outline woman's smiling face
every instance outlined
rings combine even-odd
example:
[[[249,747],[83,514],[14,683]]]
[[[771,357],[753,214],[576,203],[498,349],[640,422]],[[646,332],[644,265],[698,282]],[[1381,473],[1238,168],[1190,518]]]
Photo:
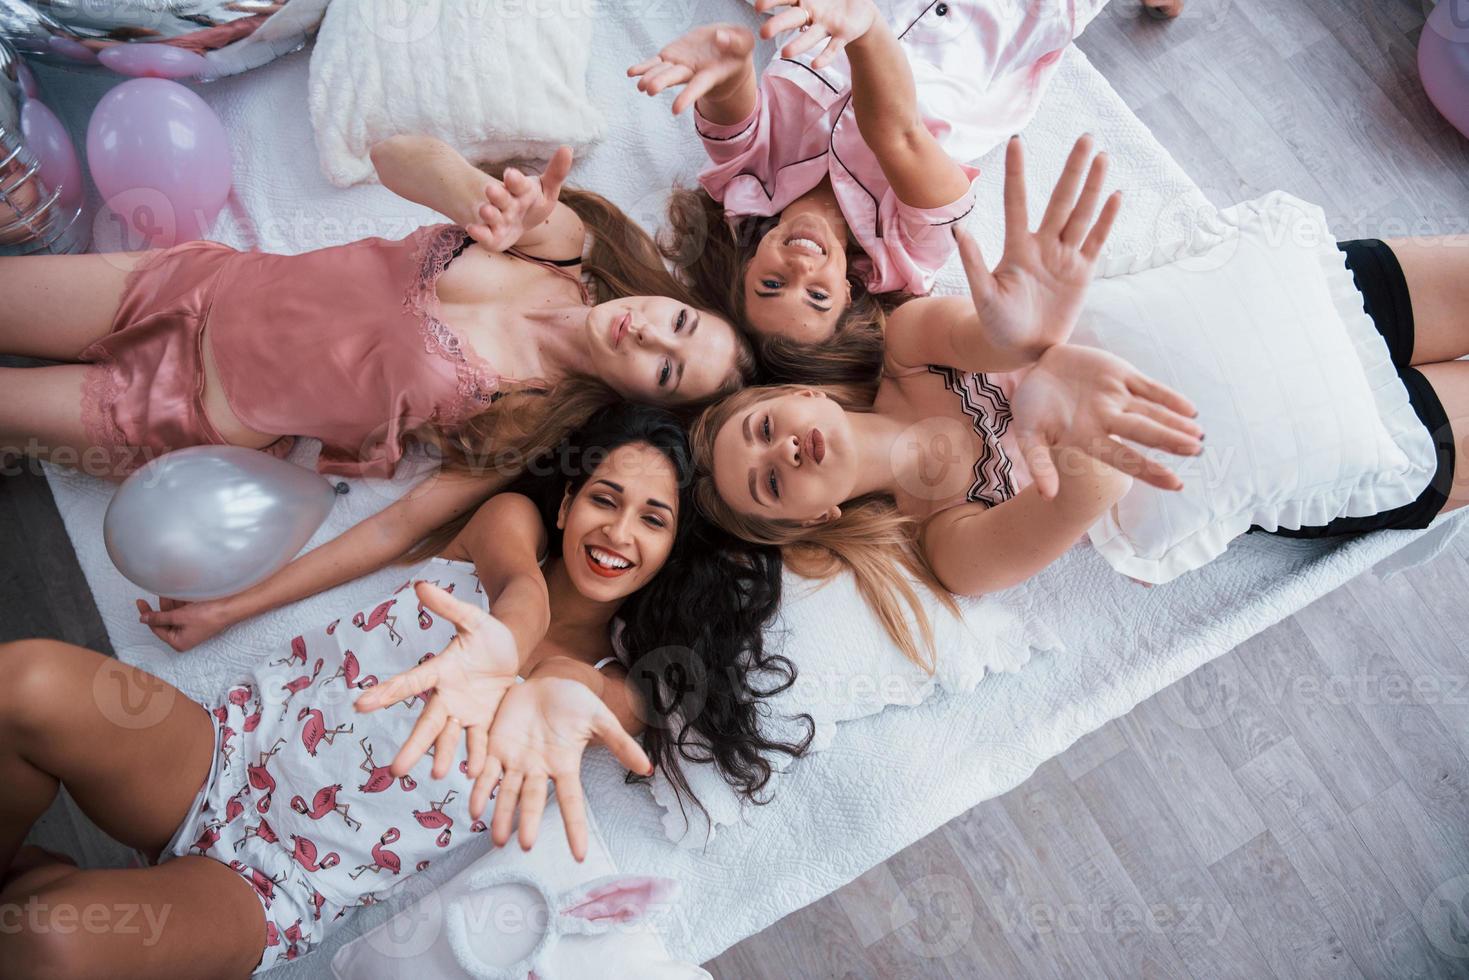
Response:
[[[846,282],[847,264],[844,240],[821,215],[805,212],[780,222],[763,236],[744,272],[745,317],[753,331],[766,336],[782,336],[801,343],[820,343],[831,338],[841,317],[850,302],[850,288]]]
[[[736,373],[738,340],[734,326],[716,315],[662,296],[633,296],[606,302],[591,308],[586,323],[586,339],[598,378],[627,399],[647,404],[668,405],[707,401],[716,396]]]
[[[741,514],[772,519],[816,524],[831,516],[840,505],[851,498],[857,482],[857,460],[849,418],[840,405],[820,391],[805,389],[756,402],[731,416],[714,436],[712,468],[716,490],[725,503]]]
[[[646,585],[663,567],[671,552],[679,519],[677,474],[673,465],[661,451],[646,443],[635,443],[618,447],[601,463],[574,496],[566,495],[556,522],[563,532],[562,557],[574,587],[587,598],[604,602],[624,599]]]

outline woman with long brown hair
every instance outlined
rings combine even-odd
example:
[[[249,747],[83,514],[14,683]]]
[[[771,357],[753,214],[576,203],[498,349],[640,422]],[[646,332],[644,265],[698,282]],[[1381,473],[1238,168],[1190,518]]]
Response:
[[[651,238],[603,197],[561,188],[572,159],[563,148],[539,179],[508,169],[503,181],[482,172],[438,139],[403,135],[374,146],[373,158],[385,187],[451,218],[397,241],[375,238],[292,256],[239,251],[202,241],[149,253],[0,259],[0,291],[13,301],[0,312],[0,351],[83,363],[0,370],[0,448],[38,444],[41,456],[63,446],[109,458],[105,475],[118,476],[158,453],[192,444],[233,444],[283,454],[297,434],[321,438],[320,472],[388,477],[411,440],[437,447],[444,465],[401,501],[239,596],[184,607],[167,601],[149,624],[170,626],[178,648],[189,647],[231,623],[444,545],[474,506],[598,408],[622,399],[693,409],[753,378],[753,352],[729,322],[699,307],[664,267]],[[59,295],[66,295],[71,316],[43,335],[34,324],[54,312]]]

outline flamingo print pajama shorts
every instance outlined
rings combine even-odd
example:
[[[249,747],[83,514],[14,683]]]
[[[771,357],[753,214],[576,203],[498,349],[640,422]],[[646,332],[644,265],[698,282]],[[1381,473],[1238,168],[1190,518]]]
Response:
[[[442,780],[431,779],[432,752],[398,780],[387,769],[411,731],[424,702],[417,698],[364,715],[353,711],[353,701],[368,686],[408,669],[443,649],[454,635],[454,626],[421,606],[409,580],[390,597],[290,640],[289,648],[231,687],[220,703],[209,708],[217,741],[211,772],[161,859],[202,854],[228,865],[252,885],[266,913],[265,947],[256,974],[303,955],[321,942],[331,925],[356,906],[370,905],[459,845],[479,839],[488,827],[467,814],[471,785],[463,761]],[[435,582],[464,600],[488,606],[472,564],[435,558],[415,576]]]

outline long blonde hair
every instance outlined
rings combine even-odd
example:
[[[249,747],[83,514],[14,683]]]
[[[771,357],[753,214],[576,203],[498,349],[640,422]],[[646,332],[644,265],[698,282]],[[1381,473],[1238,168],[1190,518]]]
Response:
[[[919,521],[901,514],[890,494],[871,494],[843,503],[839,518],[812,526],[744,514],[729,506],[719,495],[713,481],[713,448],[716,435],[727,422],[755,404],[814,386],[782,385],[742,389],[705,410],[693,427],[690,440],[699,474],[694,497],[703,514],[728,532],[753,543],[779,546],[790,569],[809,578],[827,579],[845,570],[853,574],[858,590],[908,659],[931,673],[934,668],[933,627],[910,577],[927,586],[956,617],[960,611],[952,595],[944,588],[923,555],[918,543]],[[849,412],[871,411],[871,398],[863,386],[820,386],[820,389]],[[921,648],[914,638],[909,616],[921,635]]]
[[[598,379],[572,376],[553,383],[524,382],[505,389],[490,407],[450,431],[420,431],[417,437],[440,450],[442,470],[483,476],[492,473],[509,482],[534,460],[551,450],[598,411],[622,400],[622,396]],[[590,235],[590,246],[582,262],[581,273],[590,280],[593,302],[599,303],[626,296],[665,296],[698,308],[697,298],[667,270],[653,237],[609,200],[593,192],[564,186],[559,197],[582,221]],[[419,562],[444,550],[473,515],[472,509],[428,535],[399,559],[403,563]],[[736,366],[711,400],[735,391],[756,379],[757,361],[748,340],[736,329]],[[675,412],[689,418],[704,403],[679,406]]]

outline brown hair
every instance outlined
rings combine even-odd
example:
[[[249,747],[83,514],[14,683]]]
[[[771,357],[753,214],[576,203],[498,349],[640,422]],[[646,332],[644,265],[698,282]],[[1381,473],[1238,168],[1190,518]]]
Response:
[[[529,382],[510,387],[488,409],[466,421],[453,432],[420,432],[418,437],[440,449],[443,470],[484,475],[491,471],[509,480],[519,474],[529,462],[554,449],[568,433],[587,421],[596,411],[622,400],[622,396],[596,378],[572,377],[549,384]],[[654,238],[610,201],[594,192],[563,186],[559,199],[578,215],[590,235],[590,246],[582,260],[581,273],[590,280],[593,301],[599,303],[625,296],[652,295],[666,296],[699,308],[697,297],[666,269]],[[474,508],[426,536],[399,560],[404,563],[421,561],[445,549],[472,516]],[[736,329],[736,368],[711,398],[722,397],[756,380],[756,355],[742,334]],[[677,407],[687,419],[701,406],[691,404]]]
[[[955,616],[960,611],[952,595],[943,587],[918,547],[919,522],[900,513],[890,494],[871,494],[843,503],[839,518],[811,526],[743,514],[728,505],[718,494],[713,481],[713,444],[719,430],[740,412],[759,402],[793,393],[812,386],[782,385],[742,389],[705,410],[693,427],[690,440],[699,474],[694,497],[701,511],[716,524],[745,541],[781,547],[786,564],[797,573],[815,579],[827,579],[846,569],[852,572],[859,591],[894,640],[912,662],[931,672],[934,668],[932,625],[910,580],[915,579],[929,587]],[[821,389],[849,412],[871,411],[871,400],[860,386],[825,386]],[[923,651],[914,640],[910,614],[921,636]]]
[[[848,275],[852,296],[830,339],[819,343],[803,343],[781,336],[758,333],[749,328],[745,300],[744,277],[761,239],[779,218],[748,217],[731,229],[724,207],[703,189],[674,188],[668,202],[667,229],[658,245],[663,255],[701,305],[719,312],[748,333],[759,357],[762,383],[872,386],[874,391],[881,371],[883,352],[883,330],[887,314],[908,297],[900,292],[871,294],[858,277]]]

